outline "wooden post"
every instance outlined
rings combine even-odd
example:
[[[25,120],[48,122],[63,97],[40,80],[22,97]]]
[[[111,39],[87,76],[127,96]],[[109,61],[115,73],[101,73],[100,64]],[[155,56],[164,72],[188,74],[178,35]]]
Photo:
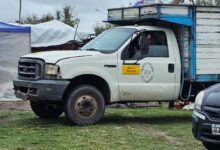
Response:
[[[170,101],[168,107],[170,109],[174,109],[175,105],[174,106],[174,101]]]

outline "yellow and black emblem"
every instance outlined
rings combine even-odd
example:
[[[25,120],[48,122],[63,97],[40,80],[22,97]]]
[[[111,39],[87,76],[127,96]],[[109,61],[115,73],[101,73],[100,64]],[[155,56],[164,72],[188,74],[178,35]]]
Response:
[[[122,74],[125,75],[140,75],[140,65],[123,65],[122,68]]]

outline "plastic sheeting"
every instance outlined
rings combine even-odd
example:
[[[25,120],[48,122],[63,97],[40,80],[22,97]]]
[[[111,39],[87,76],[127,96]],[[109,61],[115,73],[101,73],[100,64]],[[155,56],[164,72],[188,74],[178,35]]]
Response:
[[[22,24],[12,23],[10,24],[19,26],[24,27],[30,27],[31,29],[31,47],[45,47],[52,46],[61,45],[73,40],[80,43],[90,35],[89,33],[81,32],[77,31],[76,36],[75,35],[75,33],[76,29],[60,21],[56,20],[54,20],[47,22],[33,25],[29,24]],[[74,37],[74,35],[75,36],[75,40]]]
[[[32,38],[31,46],[34,47],[46,47],[51,46],[64,44],[70,41],[74,40],[75,29],[70,26],[63,23],[59,21],[55,20],[35,25],[31,25],[31,40]],[[79,41],[81,40],[77,37],[76,37],[75,41]]]
[[[17,77],[17,71],[18,61],[19,57],[28,53],[30,53],[30,33],[24,33],[28,31],[26,29],[22,32],[17,32],[14,30],[9,30],[9,28],[7,32],[0,32],[0,100],[9,100],[16,99],[14,95],[13,86],[12,80]]]
[[[18,25],[24,27],[31,27],[31,47],[45,47],[52,46],[61,45],[74,40],[78,42],[82,42],[82,38],[78,35],[80,34],[76,34],[75,39],[74,38],[75,32],[75,28],[72,27],[64,23],[57,20],[52,20],[54,21],[51,21],[34,25],[26,24],[25,25],[15,24],[13,22],[13,25]]]

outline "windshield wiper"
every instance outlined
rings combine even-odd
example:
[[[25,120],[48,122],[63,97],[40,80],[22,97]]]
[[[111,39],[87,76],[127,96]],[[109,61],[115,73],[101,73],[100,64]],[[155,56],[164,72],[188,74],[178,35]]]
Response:
[[[93,48],[89,48],[85,50],[92,51],[100,51],[97,49]]]

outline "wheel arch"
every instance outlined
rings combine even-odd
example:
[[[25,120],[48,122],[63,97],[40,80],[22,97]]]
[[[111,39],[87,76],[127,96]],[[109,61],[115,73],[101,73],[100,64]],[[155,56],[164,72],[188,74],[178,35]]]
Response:
[[[111,90],[107,81],[101,77],[97,75],[91,74],[82,74],[84,75],[79,75],[75,77],[70,80],[70,84],[67,87],[63,95],[63,100],[65,101],[67,98],[70,92],[76,88],[77,87],[84,84],[85,85],[90,85],[96,87],[103,95],[106,104],[110,104],[111,102]]]

